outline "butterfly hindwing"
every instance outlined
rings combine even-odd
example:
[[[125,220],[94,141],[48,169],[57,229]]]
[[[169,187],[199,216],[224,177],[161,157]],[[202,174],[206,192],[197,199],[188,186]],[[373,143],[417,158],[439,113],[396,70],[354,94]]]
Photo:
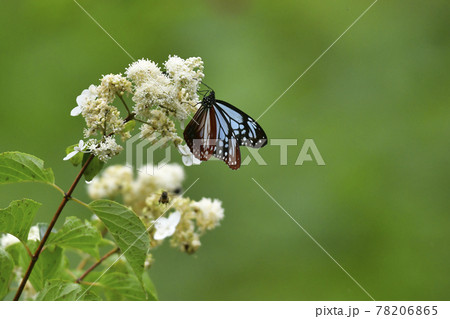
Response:
[[[220,109],[216,108],[218,133],[216,137],[216,151],[214,156],[226,162],[229,167],[234,170],[239,168],[241,162],[239,144],[239,140],[235,137],[232,125],[227,119],[224,115]]]
[[[217,129],[216,124],[214,110],[210,108],[203,108],[201,107],[187,126],[184,132],[184,137],[187,144],[194,156],[199,160],[206,161],[215,153],[216,148],[215,144],[211,140],[215,138]]]

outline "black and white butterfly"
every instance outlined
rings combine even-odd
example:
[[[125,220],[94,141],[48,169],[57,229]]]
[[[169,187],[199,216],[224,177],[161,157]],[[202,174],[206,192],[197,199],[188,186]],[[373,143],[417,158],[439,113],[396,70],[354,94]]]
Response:
[[[202,161],[207,161],[212,155],[224,161],[231,169],[235,170],[239,168],[241,164],[240,146],[245,146],[255,148],[261,148],[267,144],[267,136],[259,124],[248,115],[227,102],[215,99],[215,93],[212,89],[201,101],[201,106],[184,130],[184,138],[191,151],[196,158]]]

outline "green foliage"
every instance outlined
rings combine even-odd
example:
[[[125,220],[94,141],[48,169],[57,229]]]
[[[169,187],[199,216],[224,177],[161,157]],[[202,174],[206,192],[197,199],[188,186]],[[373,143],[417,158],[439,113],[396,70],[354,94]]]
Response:
[[[79,166],[83,159],[83,154],[82,152],[78,152],[75,156],[71,157],[69,160],[72,164],[74,167]],[[66,155],[67,155],[75,150],[73,149],[78,146],[78,144],[74,144],[66,148]]]
[[[135,120],[131,120],[127,122],[124,127],[123,132],[129,132],[133,131],[136,125],[136,121]]]
[[[79,249],[99,259],[98,245],[101,239],[101,234],[92,224],[87,221],[82,221],[76,217],[67,217],[63,226],[56,234],[51,234],[47,243],[48,246],[54,244],[64,248],[72,248]]]
[[[92,210],[102,221],[106,226],[129,263],[138,277],[141,278],[147,253],[150,247],[150,243],[146,228],[136,214],[128,208],[113,201],[107,200],[98,200],[89,204],[89,206]]]
[[[158,300],[157,292],[155,287],[148,273],[144,271],[142,279],[144,290],[145,288],[146,295],[146,299],[149,300]]]
[[[1,248],[0,249],[0,300],[4,298],[4,296],[8,293],[9,287],[10,282],[14,266],[14,262],[12,257],[6,251]]]
[[[41,204],[29,199],[21,199],[23,200],[12,201],[8,207],[4,209],[0,209],[0,232],[8,233],[13,235],[23,242],[26,243],[28,236],[29,231],[31,227],[34,217]]]
[[[34,288],[38,291],[42,290],[46,281],[51,279],[55,279],[59,278],[63,269],[65,265],[63,255],[63,249],[57,246],[55,247],[46,247],[41,253],[39,258],[34,267],[29,279]],[[25,251],[25,254],[22,250],[20,260],[22,269],[26,269],[31,259]],[[28,244],[31,250],[34,251],[37,247],[39,243],[38,241],[29,241]]]
[[[80,285],[75,283],[68,282],[60,280],[51,280],[46,283],[44,289],[37,295],[37,300],[42,301],[70,301],[79,300],[84,301],[101,300],[93,291],[88,291]]]
[[[54,176],[52,170],[44,168],[44,162],[40,159],[34,156],[28,154],[17,152],[6,152],[0,154],[0,184],[6,184],[20,182],[40,182],[50,184],[54,184]]]
[[[36,300],[101,300],[95,291],[108,300],[157,300],[156,292],[148,274],[143,273],[145,260],[150,246],[149,237],[143,224],[136,214],[126,207],[112,201],[101,200],[90,203],[89,208],[101,219],[96,224],[73,217],[67,217],[60,230],[53,229],[39,256],[29,277],[29,293],[37,292]],[[14,271],[20,269],[24,273],[29,266],[32,259],[31,255],[35,253],[40,243],[40,240],[28,240],[28,235],[37,211],[41,204],[30,199],[14,200],[6,209],[0,209],[0,233],[8,233],[16,237],[21,241],[0,249],[0,300],[8,294]],[[54,176],[52,170],[44,168],[44,162],[34,156],[17,152],[0,153],[0,185],[18,182],[37,182],[54,185]],[[117,256],[111,257],[97,268],[103,270],[94,280],[98,285],[89,289],[75,282],[77,277],[84,273],[88,266],[100,258],[99,246],[111,246],[117,244],[127,261],[120,260],[116,264]],[[86,180],[91,181],[103,167],[103,162],[94,157],[84,173]],[[72,268],[65,253],[70,250],[78,254],[81,268]],[[73,165],[85,164],[90,155],[80,153],[70,159]],[[39,235],[41,240],[49,227],[49,223],[38,223]],[[102,237],[103,231],[110,231],[115,243]],[[66,153],[73,151],[74,146],[67,148]],[[107,274],[101,275],[111,266]],[[26,299],[35,298],[31,295],[27,296]],[[132,130],[132,124],[126,128]],[[88,277],[94,277],[92,272]],[[14,281],[14,286],[20,284]]]
[[[129,274],[114,272],[116,273],[107,273],[101,277],[98,283],[104,288],[105,293],[107,300],[147,300],[147,294],[143,287],[139,281],[136,276]]]
[[[94,157],[91,161],[84,173],[84,178],[85,176],[86,181],[90,181],[100,172],[104,165],[104,162],[100,161],[98,157]],[[82,163],[84,165],[88,159],[91,155],[92,154],[84,153]]]

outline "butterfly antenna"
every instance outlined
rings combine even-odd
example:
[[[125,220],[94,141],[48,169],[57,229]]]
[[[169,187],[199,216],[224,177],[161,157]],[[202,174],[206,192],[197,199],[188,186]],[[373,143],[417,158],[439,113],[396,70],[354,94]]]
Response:
[[[213,91],[213,89],[205,83],[206,82],[201,81],[202,84],[212,91]]]

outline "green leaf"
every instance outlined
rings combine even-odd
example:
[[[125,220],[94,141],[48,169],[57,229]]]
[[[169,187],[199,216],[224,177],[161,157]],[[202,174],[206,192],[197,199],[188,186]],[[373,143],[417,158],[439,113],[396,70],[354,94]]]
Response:
[[[128,208],[113,201],[107,200],[98,200],[89,204],[89,206],[93,211],[102,221],[109,230],[118,246],[124,254],[128,262],[138,277],[138,278],[142,278],[142,274],[147,253],[150,247],[149,237],[146,229],[142,222],[136,214]]]
[[[21,267],[27,262],[29,262],[29,256],[24,246],[21,242],[17,242],[17,243],[9,245],[5,249],[10,255],[12,257],[15,264],[20,266]]]
[[[100,161],[98,157],[94,157],[86,169],[84,173],[84,174],[86,181],[90,181],[100,172],[104,165],[104,162]],[[85,153],[83,157],[82,164],[84,165],[89,157],[92,155],[88,153]]]
[[[143,286],[147,295],[146,298],[146,300],[158,301],[157,293],[156,289],[148,273],[146,272],[143,273],[143,278],[142,283],[143,281]]]
[[[12,257],[6,251],[1,248],[0,249],[0,300],[2,300],[8,292],[9,290],[9,286],[14,266],[14,262]]]
[[[71,301],[80,300],[84,301],[89,300],[100,300],[100,298],[90,290],[86,292],[85,288],[78,284],[59,280],[51,280],[46,282],[45,286],[42,291],[38,294],[37,299],[39,301]]]
[[[131,120],[129,121],[125,124],[123,129],[122,132],[129,132],[133,131],[136,125],[136,121],[135,120]]]
[[[28,199],[21,199],[23,200],[12,201],[8,207],[4,209],[0,209],[0,232],[8,233],[13,235],[23,242],[26,243],[28,236],[29,231],[31,227],[34,217],[41,204],[32,200]]]
[[[82,152],[78,152],[75,156],[71,157],[69,160],[75,167],[79,165],[82,162],[83,158],[83,154]],[[66,155],[67,155],[72,152],[73,152],[75,147],[79,145],[77,143],[66,148]]]
[[[0,184],[6,184],[20,182],[40,182],[50,184],[54,184],[54,176],[52,170],[44,168],[44,162],[40,159],[34,156],[28,154],[17,152],[6,152],[0,154]]]
[[[94,226],[87,221],[82,221],[76,217],[67,217],[63,226],[56,234],[51,234],[47,243],[48,246],[54,244],[64,248],[72,248],[79,249],[99,259],[98,245],[101,239],[101,234]]]
[[[105,294],[108,300],[120,301],[123,300],[146,300],[146,293],[138,279],[134,275],[114,272],[116,273],[108,273],[101,277],[98,283],[102,285],[105,290]]]
[[[63,249],[57,246],[53,247],[46,247],[41,253],[38,260],[35,265],[29,279],[36,291],[39,291],[43,289],[45,281],[50,279],[54,279],[58,278],[60,274],[63,269],[64,264],[64,260]],[[28,254],[24,255],[21,252],[21,256],[20,260],[22,269],[27,269],[31,259]],[[35,251],[40,242],[36,241],[28,241],[28,245],[31,251]]]

